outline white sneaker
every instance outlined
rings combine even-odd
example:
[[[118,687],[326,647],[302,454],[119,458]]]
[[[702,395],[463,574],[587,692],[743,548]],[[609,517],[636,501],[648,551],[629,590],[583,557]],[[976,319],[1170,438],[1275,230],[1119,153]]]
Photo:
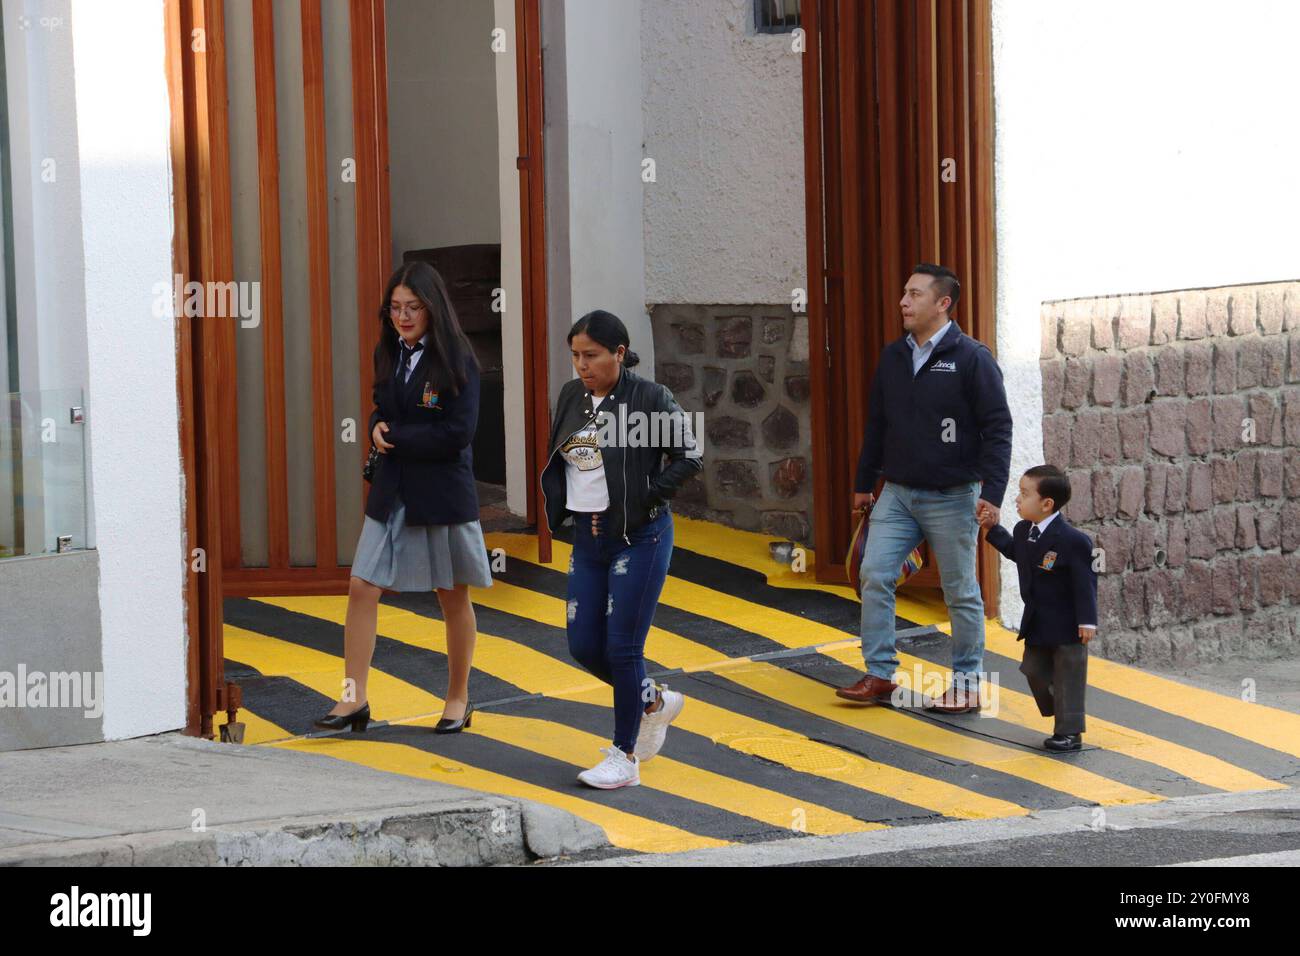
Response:
[[[594,768],[582,772],[577,776],[580,781],[590,786],[602,789],[615,789],[627,786],[635,786],[640,784],[639,769],[639,762],[635,757],[630,758],[619,748],[612,746],[608,748],[601,748],[601,752],[606,754],[606,758]]]
[[[659,710],[649,714],[643,714],[634,750],[639,761],[648,761],[654,758],[663,746],[668,728],[680,713],[684,705],[684,695],[668,689],[666,685],[659,690],[664,704]]]

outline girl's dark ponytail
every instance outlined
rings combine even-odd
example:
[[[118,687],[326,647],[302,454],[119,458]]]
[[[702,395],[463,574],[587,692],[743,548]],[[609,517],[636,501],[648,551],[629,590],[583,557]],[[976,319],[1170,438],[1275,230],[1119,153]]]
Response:
[[[576,335],[583,333],[612,352],[616,352],[620,345],[625,347],[624,365],[629,368],[639,363],[639,356],[629,348],[629,335],[623,322],[615,315],[604,310],[594,310],[581,317],[568,332],[567,340],[570,345]]]

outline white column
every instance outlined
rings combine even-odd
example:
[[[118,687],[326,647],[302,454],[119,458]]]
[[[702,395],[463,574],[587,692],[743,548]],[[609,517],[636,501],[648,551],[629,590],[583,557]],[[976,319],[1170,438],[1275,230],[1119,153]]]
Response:
[[[154,284],[168,283],[172,272],[170,113],[166,82],[163,6],[153,0],[73,0],[71,8],[83,271],[65,277],[83,281],[88,368],[89,443],[93,452],[88,480],[94,493],[106,700],[103,732],[109,740],[181,728],[185,718],[185,652],[182,475],[180,463],[174,319],[153,317]]]

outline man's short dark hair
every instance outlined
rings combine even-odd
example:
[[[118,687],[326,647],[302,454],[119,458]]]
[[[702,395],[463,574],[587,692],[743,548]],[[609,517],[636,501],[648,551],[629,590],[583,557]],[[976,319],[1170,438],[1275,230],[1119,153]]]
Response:
[[[939,299],[947,295],[951,300],[947,311],[949,315],[953,313],[960,297],[961,289],[960,283],[955,273],[946,267],[930,263],[919,263],[913,270],[913,274],[924,274],[932,277]]]
[[[1054,512],[1058,511],[1066,505],[1071,497],[1071,486],[1068,478],[1062,470],[1055,465],[1045,464],[1030,468],[1024,474],[1035,482],[1039,498],[1051,498],[1054,503]]]

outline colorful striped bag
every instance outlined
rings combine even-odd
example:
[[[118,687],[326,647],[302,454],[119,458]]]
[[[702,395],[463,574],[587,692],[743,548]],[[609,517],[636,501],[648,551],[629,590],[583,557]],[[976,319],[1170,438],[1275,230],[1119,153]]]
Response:
[[[845,569],[848,580],[855,593],[861,595],[861,586],[859,571],[864,556],[869,526],[869,511],[861,510],[845,560]],[[924,562],[919,545],[907,556],[902,565],[895,586],[901,586],[908,578],[922,567]]]

